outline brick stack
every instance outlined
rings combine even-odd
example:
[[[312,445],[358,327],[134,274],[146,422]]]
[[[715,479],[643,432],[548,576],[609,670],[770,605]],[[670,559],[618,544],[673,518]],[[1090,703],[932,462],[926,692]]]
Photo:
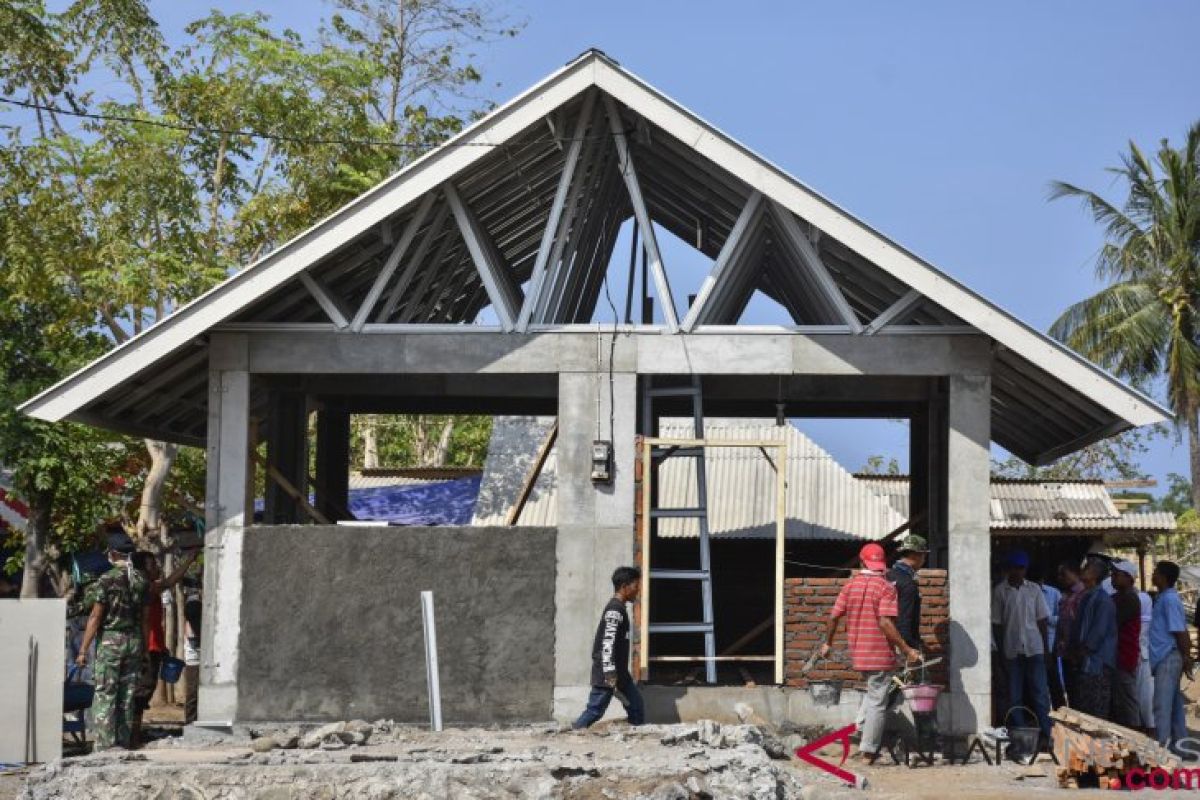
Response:
[[[800,674],[803,665],[822,640],[829,613],[846,578],[812,577],[798,577],[785,580],[785,682],[787,686],[806,687],[809,681],[819,682],[841,680],[844,688],[864,688],[862,677],[849,663],[844,623],[835,638],[830,658],[819,661],[806,677]],[[944,656],[948,651],[948,592],[946,571],[927,569],[920,572],[920,586],[922,601],[921,636],[926,657]],[[946,685],[945,662],[928,669],[927,681]]]

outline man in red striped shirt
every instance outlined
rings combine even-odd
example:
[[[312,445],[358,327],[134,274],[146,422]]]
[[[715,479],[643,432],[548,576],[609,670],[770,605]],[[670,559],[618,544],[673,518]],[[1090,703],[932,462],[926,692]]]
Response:
[[[896,626],[895,620],[898,613],[896,587],[885,578],[886,562],[883,547],[876,543],[869,543],[860,550],[859,556],[863,569],[842,587],[827,624],[826,639],[820,650],[822,658],[828,654],[842,617],[847,618],[847,634],[853,668],[864,674],[867,687],[857,719],[861,736],[857,755],[870,765],[878,758],[885,725],[889,692],[896,667],[896,651],[902,652],[908,661],[918,661],[921,653],[905,643]]]

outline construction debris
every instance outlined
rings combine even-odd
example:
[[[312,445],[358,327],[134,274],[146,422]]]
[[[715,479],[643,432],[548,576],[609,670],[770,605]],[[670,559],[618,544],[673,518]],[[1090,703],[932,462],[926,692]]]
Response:
[[[1050,714],[1057,724],[1053,726],[1054,755],[1058,763],[1057,777],[1060,787],[1077,789],[1082,781],[1085,785],[1095,782],[1103,788],[1123,785],[1130,770],[1140,770],[1146,773],[1159,769],[1173,772],[1180,767],[1180,761],[1168,750],[1149,737],[1135,731],[1063,706]]]
[[[812,794],[802,792],[803,784],[835,784],[810,770],[799,771],[788,759],[783,745],[770,732],[753,725],[723,725],[706,720],[697,724],[631,726],[602,723],[585,732],[548,724],[492,729],[449,729],[441,733],[386,723],[335,723],[309,728],[260,726],[221,741],[196,744],[164,741],[135,754],[102,754],[56,761],[32,772],[20,798],[26,800],[88,797],[101,799],[178,797],[267,798],[467,798],[679,798],[683,800],[723,797],[795,800]],[[299,748],[285,750],[281,744],[298,738]]]

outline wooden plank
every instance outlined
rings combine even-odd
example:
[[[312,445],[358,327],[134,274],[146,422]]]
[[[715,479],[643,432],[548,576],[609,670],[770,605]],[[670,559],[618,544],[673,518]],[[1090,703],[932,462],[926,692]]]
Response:
[[[305,496],[283,475],[272,465],[263,460],[256,451],[251,450],[250,458],[256,465],[265,466],[267,476],[277,484],[287,494],[292,497],[309,516],[318,523],[327,525],[332,524],[324,515],[310,504]]]
[[[518,496],[506,519],[506,526],[515,526],[537,480],[540,475],[546,460],[557,438],[559,424],[556,419],[540,448],[534,463],[529,472]]]
[[[648,658],[652,662],[705,663],[710,660],[718,662],[772,662],[776,659],[774,655],[745,655],[743,656],[715,656],[710,659],[704,656],[657,656]]]
[[[642,567],[641,606],[639,642],[639,658],[641,671],[640,680],[648,680],[649,650],[650,567],[651,479],[653,467],[651,456],[652,441],[644,438],[642,457],[642,487],[641,541]]]
[[[776,469],[777,481],[776,513],[777,517],[775,563],[775,624],[775,682],[779,685],[784,684],[784,597],[786,518],[786,470],[788,450],[786,441],[779,447],[778,465]]]

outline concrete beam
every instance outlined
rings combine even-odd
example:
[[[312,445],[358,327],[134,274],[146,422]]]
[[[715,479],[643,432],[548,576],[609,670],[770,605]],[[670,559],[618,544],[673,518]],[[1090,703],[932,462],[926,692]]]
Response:
[[[618,334],[614,370],[646,374],[893,375],[935,375],[989,373],[992,355],[989,339],[974,336],[866,337],[847,335],[746,334],[665,336],[659,333]],[[263,374],[514,373],[553,373],[607,371],[607,333],[510,334],[505,336],[464,331],[451,333],[341,334],[329,332],[252,333],[248,335],[250,372]]]
[[[956,733],[974,733],[989,723],[991,703],[990,604],[990,539],[989,535],[991,378],[985,375],[952,376],[949,380],[947,412],[947,515],[950,631],[949,644],[949,729]]]

